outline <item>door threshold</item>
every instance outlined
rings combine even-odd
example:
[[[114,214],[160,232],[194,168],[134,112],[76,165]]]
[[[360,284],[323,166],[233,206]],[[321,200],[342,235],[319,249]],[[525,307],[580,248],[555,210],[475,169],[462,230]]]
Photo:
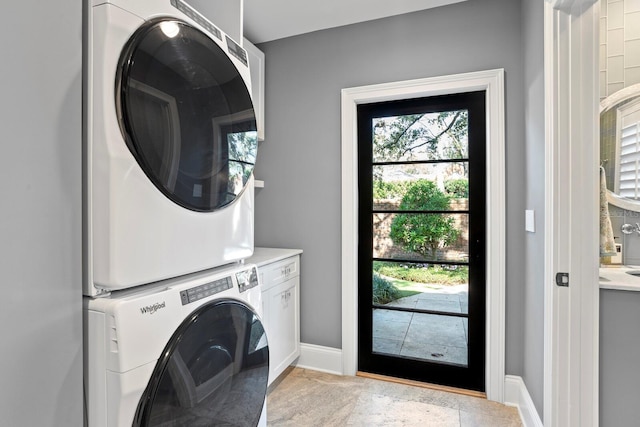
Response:
[[[486,399],[486,393],[482,392],[435,384],[406,379],[365,372],[357,371],[356,376],[378,380],[407,385],[431,389],[441,391],[475,397]]]

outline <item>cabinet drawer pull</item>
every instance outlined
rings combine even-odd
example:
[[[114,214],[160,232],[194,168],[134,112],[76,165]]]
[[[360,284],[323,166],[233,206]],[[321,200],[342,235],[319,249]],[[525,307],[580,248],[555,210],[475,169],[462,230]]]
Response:
[[[291,291],[289,290],[285,290],[287,291],[284,291],[280,294],[281,298],[281,302],[288,304],[288,303],[291,298]]]
[[[285,266],[280,268],[280,276],[283,277],[288,278],[290,274],[291,276],[292,270],[293,270],[291,266]]]

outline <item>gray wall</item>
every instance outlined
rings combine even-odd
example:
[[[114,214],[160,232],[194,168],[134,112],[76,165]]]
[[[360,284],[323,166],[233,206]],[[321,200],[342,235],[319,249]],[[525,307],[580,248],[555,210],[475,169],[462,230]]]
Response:
[[[0,424],[8,426],[82,426],[81,228],[81,77],[82,31],[81,4],[75,0],[31,1],[4,3],[4,19],[0,31],[2,42],[2,67],[0,115],[2,134],[2,153],[0,157],[0,191],[2,195],[0,219],[0,335],[3,341],[0,356]]]
[[[640,370],[637,365],[640,358],[640,309],[640,292],[634,292],[611,290],[600,290],[600,299],[600,426],[617,427],[636,426],[640,417],[640,408],[638,404],[640,400]]]
[[[544,249],[545,165],[544,161],[545,151],[544,69],[544,1],[522,1],[523,9],[524,93],[525,107],[525,164],[526,174],[525,179],[526,209],[535,210],[535,233],[519,231],[525,244],[525,285],[523,291],[522,305],[524,317],[524,330],[520,341],[524,349],[523,360],[523,379],[541,418],[543,418],[544,360],[544,309]]]
[[[523,296],[524,246],[523,239],[525,194],[523,72],[521,33],[521,4],[512,0],[474,0],[430,10],[322,31],[261,44],[266,56],[266,141],[260,145],[256,176],[265,180],[265,188],[256,190],[256,245],[303,248],[301,288],[301,340],[306,343],[341,348],[341,247],[340,92],[342,88],[386,82],[499,68],[506,69],[507,246],[507,372],[518,376],[523,374]]]

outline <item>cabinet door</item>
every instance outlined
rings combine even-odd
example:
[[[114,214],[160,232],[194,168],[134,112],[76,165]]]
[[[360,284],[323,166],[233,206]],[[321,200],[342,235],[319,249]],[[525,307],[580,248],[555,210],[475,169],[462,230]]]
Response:
[[[283,372],[300,354],[299,337],[299,277],[294,277],[270,289],[263,293],[263,298],[265,305],[264,317],[270,353],[269,384]]]

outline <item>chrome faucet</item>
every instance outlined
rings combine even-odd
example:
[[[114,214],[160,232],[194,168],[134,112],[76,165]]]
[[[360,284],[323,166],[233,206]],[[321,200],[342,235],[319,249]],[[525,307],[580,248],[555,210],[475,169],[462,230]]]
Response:
[[[640,223],[635,223],[635,225],[629,224],[630,223],[626,223],[621,226],[621,230],[623,234],[627,234],[628,235],[633,233],[634,232],[640,234]]]

